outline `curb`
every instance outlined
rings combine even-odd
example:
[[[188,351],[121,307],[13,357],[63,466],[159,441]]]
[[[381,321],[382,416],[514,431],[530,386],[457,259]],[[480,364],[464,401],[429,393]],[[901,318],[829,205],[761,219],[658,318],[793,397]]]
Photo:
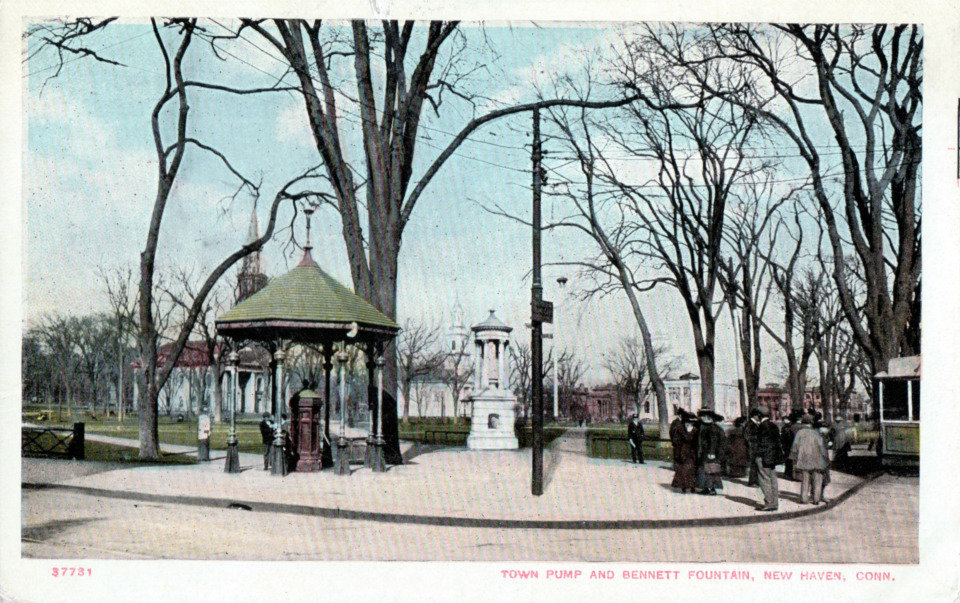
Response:
[[[242,509],[256,512],[281,513],[313,517],[380,522],[384,523],[472,528],[588,530],[661,529],[699,527],[725,527],[767,523],[816,515],[826,512],[843,503],[879,477],[883,473],[877,472],[866,477],[860,482],[826,504],[807,509],[781,513],[766,513],[758,515],[686,519],[588,520],[544,520],[498,519],[388,513],[281,503],[188,496],[156,494],[58,484],[34,483],[21,483],[22,490],[49,490],[53,489],[106,498],[218,508]]]

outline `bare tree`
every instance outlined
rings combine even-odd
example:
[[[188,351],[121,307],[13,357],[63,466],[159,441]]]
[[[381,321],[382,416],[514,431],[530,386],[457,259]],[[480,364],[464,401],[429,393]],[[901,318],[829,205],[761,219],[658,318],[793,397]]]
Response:
[[[729,255],[720,274],[723,292],[729,306],[743,366],[744,381],[739,384],[741,415],[746,417],[749,410],[758,407],[757,394],[760,382],[762,357],[761,339],[764,320],[771,300],[771,279],[770,250],[764,247],[764,237],[780,215],[781,207],[802,190],[802,186],[791,188],[778,195],[772,172],[766,171],[747,181],[739,196],[731,201],[729,225],[725,228],[726,248]],[[739,323],[735,314],[740,309]]]
[[[203,91],[241,95],[287,90],[278,83],[262,88],[237,88],[189,79],[183,71],[186,57],[196,34],[203,35],[195,19],[171,19],[162,24],[151,18],[152,31],[164,66],[165,85],[152,111],[151,124],[158,167],[156,194],[144,248],[141,254],[139,292],[139,340],[146,394],[140,405],[139,414],[140,459],[156,459],[160,456],[157,422],[157,413],[160,390],[164,387],[193,329],[207,296],[222,275],[240,259],[262,247],[272,236],[278,207],[284,201],[317,196],[319,192],[293,191],[294,186],[314,176],[310,170],[287,184],[274,196],[269,222],[263,237],[245,245],[225,258],[203,281],[167,356],[164,366],[158,366],[158,333],[155,317],[154,281],[161,228],[167,205],[189,148],[212,154],[240,184],[236,194],[246,191],[255,196],[259,194],[258,186],[239,173],[223,153],[190,135],[188,117],[191,91]],[[81,19],[55,25],[45,24],[31,27],[25,35],[41,40],[41,47],[56,50],[62,64],[64,51],[114,63],[89,50],[87,37],[115,20],[111,18],[97,22]],[[175,120],[172,128],[165,121],[171,114]],[[168,137],[171,129],[174,133],[172,142]]]
[[[510,346],[510,363],[509,368],[512,391],[517,398],[524,421],[529,417],[529,411],[532,406],[532,354],[529,344],[522,343]],[[541,391],[545,392],[549,391],[549,385],[552,381],[555,364],[552,349],[549,349],[543,360],[542,376],[544,385]],[[564,375],[562,371],[558,374],[558,379],[562,379]]]
[[[411,389],[413,383],[429,375],[435,374],[439,365],[440,361],[436,347],[439,340],[439,327],[407,318],[404,324],[397,341],[398,378],[401,394],[403,398],[403,418],[409,418]],[[418,412],[421,417],[423,412]]]
[[[582,387],[582,380],[588,367],[583,359],[577,355],[572,351],[564,350],[557,359],[555,365],[558,372],[558,376],[561,400],[560,399],[561,413],[569,414],[570,403],[574,399],[576,390]]]
[[[37,328],[44,346],[49,354],[56,378],[59,383],[59,393],[57,397],[58,416],[62,421],[63,404],[66,400],[68,406],[75,403],[76,377],[80,361],[77,352],[77,342],[79,338],[79,322],[76,317],[56,315],[47,315],[41,321]]]
[[[232,37],[239,38],[243,31],[253,30],[273,47],[292,71],[302,93],[313,138],[334,195],[328,200],[339,211],[353,281],[357,292],[389,317],[395,317],[398,271],[402,235],[423,192],[447,160],[474,131],[494,120],[552,106],[584,103],[559,99],[545,100],[497,109],[469,120],[415,181],[414,160],[425,107],[431,107],[438,116],[445,97],[466,102],[475,113],[480,95],[465,85],[475,73],[486,71],[487,65],[467,60],[467,42],[456,21],[431,21],[420,31],[414,22],[382,21],[378,27],[362,21],[352,21],[349,31],[317,21],[292,20],[244,20]],[[349,137],[342,134],[344,110],[340,98],[357,103],[363,166],[355,167],[347,160]],[[383,420],[388,453],[387,463],[400,464],[396,408],[385,408]],[[393,390],[397,380],[396,347],[390,344],[385,351],[387,388]],[[619,106],[635,97],[587,103],[595,107]],[[349,72],[349,79],[336,77]]]
[[[453,414],[456,416],[460,398],[465,386],[474,376],[474,367],[468,352],[469,332],[464,332],[458,342],[455,350],[450,351],[444,350],[440,355],[439,372],[444,383],[450,391],[453,405]],[[499,378],[504,379],[505,375]]]
[[[923,36],[919,25],[810,25],[798,24],[763,26],[730,24],[708,26],[697,40],[707,59],[738,65],[758,78],[753,80],[699,81],[704,88],[751,112],[783,133],[808,169],[833,254],[832,275],[843,310],[858,345],[864,350],[874,373],[885,370],[890,357],[919,353],[921,244],[919,179],[922,156],[921,134],[923,67]],[[862,301],[848,286],[846,254],[853,248],[864,285]],[[831,160],[823,147],[834,143],[839,151],[839,162]],[[750,86],[750,95],[732,91],[732,86]],[[815,77],[810,85],[801,80],[809,73]],[[838,171],[838,187],[833,186],[834,170]],[[829,132],[829,139],[819,137],[819,132]],[[835,204],[834,190],[841,200]]]
[[[215,422],[220,423],[223,418],[223,377],[226,370],[227,354],[224,350],[223,342],[218,336],[214,322],[216,317],[227,309],[225,302],[229,294],[225,293],[222,288],[216,288],[209,292],[196,315],[193,330],[201,345],[196,348],[202,358],[203,362],[191,367],[191,382],[198,397],[198,407],[204,406],[209,393]],[[174,274],[174,288],[165,288],[165,292],[177,307],[187,315],[196,302],[198,293],[197,278],[195,271],[181,267]]]
[[[713,99],[701,88],[678,85],[675,65],[645,60],[636,63],[638,54],[647,52],[650,41],[644,38],[627,47],[622,67],[626,75],[660,91],[662,104],[696,103],[691,107],[652,107],[638,102],[625,108],[626,118],[603,130],[628,157],[649,164],[652,175],[636,183],[623,177],[608,159],[599,178],[616,187],[629,211],[630,244],[639,257],[650,262],[663,273],[652,280],[653,284],[665,284],[679,292],[691,327],[702,386],[703,408],[714,409],[715,342],[718,317],[725,304],[720,286],[729,205],[769,166],[766,159],[754,159],[749,146],[761,139],[756,120],[751,113]],[[672,84],[677,92],[667,92]],[[666,59],[653,55],[658,62]]]
[[[641,402],[653,393],[651,380],[647,378],[646,361],[645,357],[646,351],[641,339],[636,336],[622,336],[614,349],[607,352],[603,355],[603,366],[610,374],[618,388],[633,404],[636,412],[641,413]],[[653,349],[658,358],[657,365],[661,379],[672,370],[673,364],[668,356],[669,352],[668,348],[661,344]]]
[[[122,424],[124,420],[125,406],[124,374],[128,365],[126,351],[129,345],[129,337],[136,334],[137,297],[133,270],[129,268],[116,267],[111,269],[101,266],[98,270],[98,275],[105,289],[111,312],[116,340],[117,381],[116,385],[118,412],[118,420]]]
[[[288,89],[282,85],[286,72],[269,88],[241,90],[217,84],[207,84],[183,78],[182,61],[194,35],[205,37],[217,58],[224,43],[250,43],[243,35],[253,32],[277,51],[302,93],[311,130],[331,193],[313,190],[311,198],[328,200],[339,212],[355,290],[389,317],[395,317],[398,262],[402,234],[423,191],[443,165],[475,130],[497,119],[555,106],[570,105],[598,108],[620,106],[637,98],[636,94],[607,101],[544,100],[497,109],[469,120],[426,168],[414,185],[414,160],[424,107],[429,105],[437,114],[445,98],[458,98],[472,105],[478,97],[461,91],[460,83],[481,66],[469,67],[463,60],[464,44],[456,22],[430,22],[421,35],[414,22],[383,21],[378,28],[356,20],[348,29],[308,20],[242,20],[239,29],[220,36],[202,30],[195,19],[179,19],[168,22],[180,32],[179,42],[172,59],[154,21],[156,37],[166,68],[166,88],[153,114],[153,127],[160,167],[157,200],[141,265],[141,335],[144,349],[156,342],[150,326],[150,281],[164,208],[188,145],[215,153],[246,189],[256,192],[256,186],[233,169],[221,153],[186,135],[188,91],[194,88],[241,94]],[[97,22],[74,21],[69,28],[36,27],[32,32],[60,53],[71,51],[104,60],[82,44],[84,37],[108,25],[113,18]],[[341,134],[343,109],[338,97],[358,104],[363,167],[351,166],[346,148],[352,138]],[[271,236],[276,205],[291,195],[285,190],[275,198],[270,224],[263,238],[244,247],[218,267],[201,290],[203,297],[225,268],[258,248]],[[382,419],[390,464],[400,464],[396,408],[386,407]],[[142,414],[141,456],[157,456],[155,421],[149,408]],[[154,370],[155,353],[147,351],[148,400],[155,400],[158,383],[168,377],[169,369]],[[171,145],[162,140],[159,122],[164,110],[177,114],[177,140]],[[394,390],[397,368],[395,347],[391,345],[386,348],[386,387]],[[419,57],[414,57],[416,46],[421,43]],[[181,350],[186,336],[176,341]],[[379,104],[374,94],[382,93]]]

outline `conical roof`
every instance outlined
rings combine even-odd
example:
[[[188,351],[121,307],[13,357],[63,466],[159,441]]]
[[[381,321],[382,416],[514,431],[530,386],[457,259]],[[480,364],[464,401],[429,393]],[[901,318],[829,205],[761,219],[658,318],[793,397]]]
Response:
[[[504,323],[495,315],[495,310],[489,310],[490,314],[484,321],[472,327],[472,331],[476,332],[491,331],[500,331],[509,333],[513,329]]]
[[[341,339],[356,324],[359,332],[352,335],[361,340],[393,338],[400,329],[399,325],[321,269],[312,259],[308,250],[300,264],[287,273],[272,280],[267,286],[222,315],[216,322],[219,330],[227,336],[254,339],[276,337],[305,341]]]

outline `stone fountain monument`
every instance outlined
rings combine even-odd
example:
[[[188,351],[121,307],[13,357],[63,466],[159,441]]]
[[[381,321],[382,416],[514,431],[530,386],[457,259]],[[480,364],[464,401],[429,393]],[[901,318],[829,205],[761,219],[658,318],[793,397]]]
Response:
[[[490,310],[490,316],[483,322],[473,327],[475,350],[474,358],[475,368],[474,393],[472,397],[472,427],[466,444],[470,450],[506,450],[519,448],[514,430],[516,398],[509,389],[509,375],[508,352],[511,329],[495,316],[494,310]]]

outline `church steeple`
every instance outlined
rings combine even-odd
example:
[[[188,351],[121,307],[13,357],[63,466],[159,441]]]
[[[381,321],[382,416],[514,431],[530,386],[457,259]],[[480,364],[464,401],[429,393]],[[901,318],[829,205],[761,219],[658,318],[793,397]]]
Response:
[[[258,250],[245,257],[243,260],[241,269],[238,275],[238,287],[237,304],[266,286],[268,281],[261,252]],[[251,243],[262,237],[256,210],[256,205],[254,205],[248,232],[247,244]]]

